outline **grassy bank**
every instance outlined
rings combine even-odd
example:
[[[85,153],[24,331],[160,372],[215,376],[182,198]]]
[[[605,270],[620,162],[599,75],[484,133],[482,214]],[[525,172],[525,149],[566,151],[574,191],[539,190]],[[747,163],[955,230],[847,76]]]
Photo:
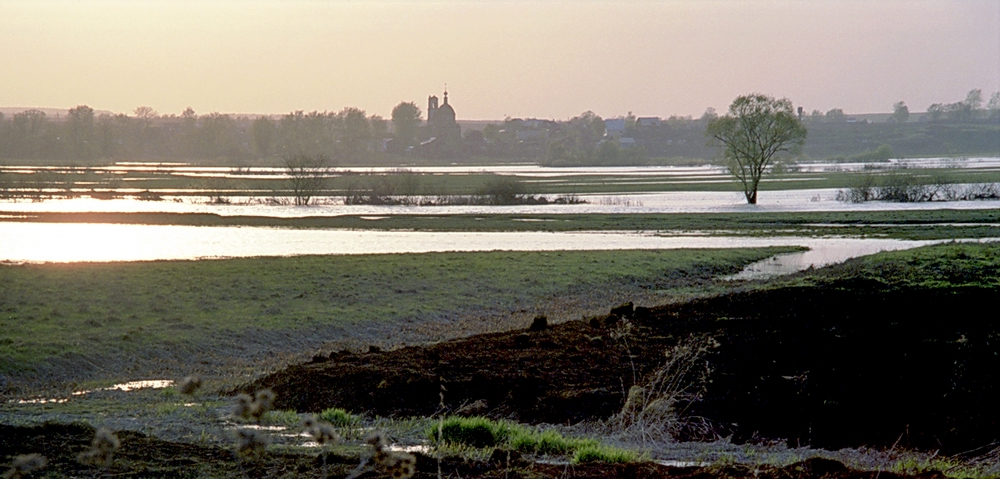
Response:
[[[391,215],[375,217],[355,215],[284,218],[253,216],[224,216],[200,213],[0,213],[0,221],[37,222],[98,223],[211,226],[246,226],[300,228],[333,228],[379,230],[452,231],[541,231],[550,232],[585,231],[670,231],[733,235],[848,235],[879,236],[912,239],[928,239],[994,237],[1000,236],[1000,210],[938,210],[758,213],[630,214],[434,215],[431,207],[423,215]]]
[[[774,282],[770,287],[805,285],[827,286],[854,282],[863,283],[889,291],[915,288],[935,290],[962,289],[995,289],[1000,287],[1000,243],[947,243],[908,250],[881,253],[876,255],[856,258],[843,263],[819,270],[803,273],[794,277]]]
[[[773,248],[752,250],[628,251],[525,253],[509,252],[271,258],[168,262],[0,265],[0,373],[25,376],[37,369],[72,373],[136,373],[170,365],[206,369],[208,364],[275,360],[283,354],[305,354],[329,341],[355,340],[358,346],[377,344],[384,347],[525,326],[534,314],[547,314],[553,319],[575,319],[625,300],[663,301],[722,274],[738,271],[743,265],[790,248]]]

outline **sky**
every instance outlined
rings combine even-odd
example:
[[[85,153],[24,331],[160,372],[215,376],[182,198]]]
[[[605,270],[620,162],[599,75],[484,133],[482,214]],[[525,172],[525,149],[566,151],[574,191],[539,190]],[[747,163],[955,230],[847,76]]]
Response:
[[[493,120],[508,117],[566,119],[589,110],[607,118],[633,112],[639,116],[701,115],[708,106],[723,112],[736,96],[753,92],[788,98],[807,111],[840,108],[849,113],[889,112],[896,101],[905,101],[912,112],[924,111],[929,104],[962,101],[970,89],[982,89],[985,100],[1000,89],[1000,0],[674,0],[652,1],[523,0],[353,1],[236,0],[0,0],[0,106],[67,108],[86,104],[98,110],[130,113],[138,106],[149,106],[164,114],[179,114],[188,106],[199,112],[280,114],[298,110],[338,111],[351,106],[388,117],[396,103],[412,101],[425,110],[429,94],[440,96],[446,86],[459,119]]]

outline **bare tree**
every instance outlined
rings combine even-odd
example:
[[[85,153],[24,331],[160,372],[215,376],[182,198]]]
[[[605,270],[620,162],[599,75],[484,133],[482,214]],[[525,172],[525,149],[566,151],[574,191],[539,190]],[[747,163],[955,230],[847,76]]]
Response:
[[[323,155],[312,156],[300,154],[285,158],[286,172],[291,182],[295,205],[304,206],[309,205],[311,200],[324,190],[331,167],[329,160]]]
[[[759,93],[737,97],[730,106],[728,114],[710,121],[707,126],[706,135],[716,144],[723,148],[730,172],[742,184],[747,202],[756,205],[758,188],[762,177],[777,154],[793,151],[803,144],[806,136],[806,130],[794,113],[791,101],[785,98],[777,99]]]

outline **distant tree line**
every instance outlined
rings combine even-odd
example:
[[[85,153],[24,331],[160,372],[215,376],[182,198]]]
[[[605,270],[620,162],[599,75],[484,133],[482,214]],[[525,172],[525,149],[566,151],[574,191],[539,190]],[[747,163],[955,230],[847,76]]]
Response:
[[[461,138],[438,141],[432,149],[423,146],[432,134],[425,125],[420,108],[414,102],[401,102],[393,109],[390,120],[350,106],[338,112],[298,111],[278,116],[235,116],[217,113],[198,115],[190,107],[180,114],[160,114],[148,107],[137,107],[132,114],[97,114],[88,105],[74,107],[65,116],[53,118],[36,109],[0,117],[0,159],[30,159],[82,163],[98,160],[177,160],[251,164],[259,162],[279,164],[296,155],[327,158],[329,164],[399,164],[398,157],[447,158],[456,161],[480,158],[532,161],[551,166],[599,165],[644,165],[652,158],[714,158],[717,152],[704,143],[705,126],[719,115],[709,107],[701,117],[675,116],[650,123],[641,121],[631,114],[614,119],[624,122],[624,130],[607,132],[605,119],[589,111],[565,121],[508,118],[479,130],[467,129]],[[864,153],[882,144],[890,144],[898,155],[981,153],[995,149],[990,130],[912,132],[906,135],[876,129],[843,131],[851,121],[840,108],[796,114],[808,124],[812,132],[803,152],[813,157],[848,156]],[[1000,92],[994,93],[988,102],[977,88],[959,102],[932,104],[922,118],[927,123],[960,127],[1000,123]],[[915,123],[904,101],[894,103],[887,123]]]
[[[255,118],[214,113],[198,116],[190,107],[180,115],[160,115],[148,107],[138,107],[133,114],[97,115],[90,106],[79,106],[70,110],[64,118],[53,119],[40,110],[27,110],[6,118],[0,113],[0,158],[57,160],[86,162],[98,159],[196,160],[282,158],[297,155],[323,156],[343,161],[363,161],[381,152],[383,141],[390,137],[388,121],[377,115],[368,116],[364,111],[356,108],[346,108],[338,112],[292,112],[276,118],[261,116]]]

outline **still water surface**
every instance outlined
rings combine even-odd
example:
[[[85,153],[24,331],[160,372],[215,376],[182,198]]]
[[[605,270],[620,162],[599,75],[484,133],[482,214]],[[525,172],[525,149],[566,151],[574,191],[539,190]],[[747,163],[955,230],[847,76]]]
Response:
[[[303,217],[312,216],[371,215],[538,214],[634,214],[667,213],[756,213],[779,212],[867,211],[954,209],[1000,209],[999,201],[965,201],[910,203],[881,202],[851,203],[836,200],[838,189],[800,189],[796,190],[761,191],[758,205],[748,205],[742,193],[710,191],[698,192],[685,191],[607,195],[602,194],[578,195],[587,203],[563,205],[558,204],[502,206],[394,206],[344,205],[340,198],[317,198],[318,204],[305,206],[267,204],[266,198],[237,199],[242,204],[211,204],[209,197],[163,197],[164,201],[145,201],[137,199],[102,200],[89,198],[55,199],[42,201],[16,200],[0,200],[0,211],[13,214],[50,212],[165,213],[208,213],[226,216]]]
[[[732,237],[622,232],[441,232],[266,228],[258,227],[209,227],[162,225],[71,224],[0,222],[0,262],[30,262],[137,261],[273,256],[414,253],[456,251],[531,251],[720,248],[782,246],[805,246],[809,251],[787,255],[759,263],[743,273],[740,279],[771,276],[840,262],[853,257],[884,251],[905,249],[935,243],[931,241],[826,237]]]

